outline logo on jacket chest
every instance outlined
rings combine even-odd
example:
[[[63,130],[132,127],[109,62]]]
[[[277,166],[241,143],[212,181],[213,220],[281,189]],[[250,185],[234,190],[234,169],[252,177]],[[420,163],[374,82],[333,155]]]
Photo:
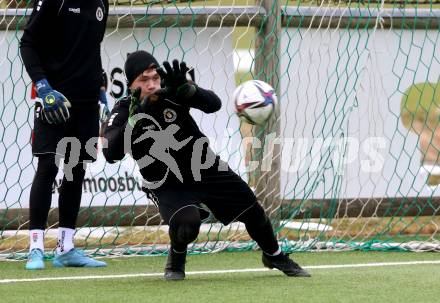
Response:
[[[76,14],[80,14],[81,11],[80,8],[68,8],[68,11]]]
[[[169,123],[174,122],[176,120],[177,116],[177,114],[175,110],[168,108],[167,108],[163,111],[164,119],[165,121]]]
[[[104,16],[104,15],[103,11],[101,7],[98,7],[96,11],[96,18],[98,21],[102,21]]]

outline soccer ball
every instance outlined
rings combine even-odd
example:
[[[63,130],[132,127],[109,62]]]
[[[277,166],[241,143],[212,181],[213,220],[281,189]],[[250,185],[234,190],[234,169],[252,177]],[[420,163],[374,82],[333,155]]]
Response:
[[[272,114],[277,103],[277,97],[274,89],[271,85],[259,80],[250,80],[238,86],[234,92],[234,97],[236,112],[240,119],[254,125],[264,123]]]

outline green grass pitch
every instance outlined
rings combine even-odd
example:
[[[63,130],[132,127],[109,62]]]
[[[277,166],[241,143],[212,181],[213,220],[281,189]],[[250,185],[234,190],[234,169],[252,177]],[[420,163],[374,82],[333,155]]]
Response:
[[[438,302],[440,291],[438,286],[440,274],[440,264],[423,264],[365,267],[331,268],[316,268],[319,265],[354,264],[360,263],[430,261],[440,260],[438,253],[355,252],[325,252],[293,253],[293,258],[302,265],[309,268],[313,278],[288,278],[278,271],[237,272],[227,273],[209,271],[252,269],[262,269],[259,252],[246,252],[244,253],[224,253],[189,256],[187,266],[187,272],[208,271],[188,275],[185,281],[171,282],[163,280],[162,273],[165,257],[135,257],[107,259],[109,267],[100,269],[71,268],[59,269],[53,268],[48,261],[45,270],[34,272],[24,271],[24,262],[1,262],[0,281],[1,302],[167,302],[320,302]],[[151,272],[151,276],[98,279],[71,280],[70,277],[147,274]],[[68,277],[64,280],[4,283],[6,279],[34,279],[45,278]]]

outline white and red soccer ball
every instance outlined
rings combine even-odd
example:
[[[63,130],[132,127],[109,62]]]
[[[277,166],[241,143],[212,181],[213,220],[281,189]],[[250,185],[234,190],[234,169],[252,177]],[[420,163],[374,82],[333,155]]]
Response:
[[[262,124],[268,120],[277,105],[277,97],[274,89],[271,85],[259,80],[249,80],[238,86],[234,92],[234,99],[236,112],[239,118],[251,124]]]

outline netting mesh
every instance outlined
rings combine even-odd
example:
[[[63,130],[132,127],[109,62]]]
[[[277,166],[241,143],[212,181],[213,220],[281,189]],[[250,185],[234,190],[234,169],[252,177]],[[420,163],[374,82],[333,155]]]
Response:
[[[330,249],[386,249],[439,250],[438,186],[440,182],[438,121],[440,116],[440,51],[439,32],[440,4],[435,0],[419,1],[319,2],[285,1],[212,1],[112,1],[108,26],[102,48],[103,64],[110,84],[107,92],[111,105],[126,92],[123,65],[127,53],[139,49],[150,50],[160,61],[177,58],[185,60],[196,69],[196,80],[200,86],[214,90],[224,100],[221,111],[213,115],[191,112],[209,139],[213,148],[253,187],[272,220],[284,250]],[[28,200],[36,163],[31,154],[30,140],[33,116],[30,82],[19,55],[18,42],[33,5],[32,1],[0,0],[0,232],[0,254],[4,257],[17,257],[28,250]],[[155,206],[146,198],[139,185],[140,175],[135,162],[128,156],[116,164],[108,164],[99,152],[97,163],[89,166],[86,175],[76,237],[76,245],[100,254],[154,254],[166,251],[169,238]],[[237,84],[252,78],[260,79],[272,84],[278,91],[280,108],[266,125],[257,128],[240,122],[235,114],[232,94]],[[203,224],[199,237],[189,250],[193,252],[255,249],[242,225],[235,223],[225,227],[211,217]],[[48,251],[56,246],[57,205],[58,189],[62,176],[61,170],[53,187],[53,198],[45,244]],[[254,136],[261,146],[244,144],[242,138]],[[249,161],[259,161],[260,167],[249,172]]]

